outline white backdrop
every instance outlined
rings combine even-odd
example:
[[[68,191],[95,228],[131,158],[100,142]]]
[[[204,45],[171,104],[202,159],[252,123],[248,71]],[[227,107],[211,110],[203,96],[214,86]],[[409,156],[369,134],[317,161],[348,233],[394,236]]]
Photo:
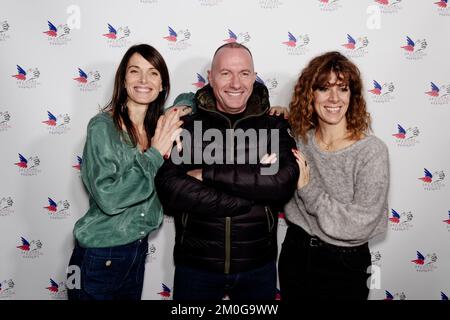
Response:
[[[450,190],[446,175],[450,175],[450,136],[447,129],[450,118],[450,70],[449,53],[450,7],[443,1],[433,0],[411,1],[377,0],[247,0],[129,0],[125,1],[1,0],[0,17],[0,299],[65,299],[65,270],[73,246],[72,231],[75,221],[85,213],[88,205],[77,166],[83,147],[87,122],[110,97],[115,70],[125,50],[131,45],[144,42],[154,45],[164,56],[171,72],[172,92],[169,103],[181,92],[195,91],[206,76],[212,52],[225,41],[239,41],[252,49],[259,78],[270,88],[272,105],[287,105],[290,101],[293,85],[300,71],[313,56],[328,50],[339,50],[354,60],[363,72],[366,96],[373,119],[373,132],[388,144],[391,160],[390,221],[387,235],[370,243],[375,273],[370,299],[445,299],[450,293],[450,249]],[[174,228],[171,218],[165,218],[163,227],[151,235],[143,299],[171,299],[173,271],[172,256]],[[286,224],[281,213],[279,224],[279,242],[284,238]]]

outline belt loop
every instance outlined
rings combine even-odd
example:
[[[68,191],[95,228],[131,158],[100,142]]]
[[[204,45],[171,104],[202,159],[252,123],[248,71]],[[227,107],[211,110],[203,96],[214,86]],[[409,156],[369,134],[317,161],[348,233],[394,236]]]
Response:
[[[309,245],[312,247],[318,247],[319,245],[319,239],[315,238],[316,237],[311,237],[310,240]]]

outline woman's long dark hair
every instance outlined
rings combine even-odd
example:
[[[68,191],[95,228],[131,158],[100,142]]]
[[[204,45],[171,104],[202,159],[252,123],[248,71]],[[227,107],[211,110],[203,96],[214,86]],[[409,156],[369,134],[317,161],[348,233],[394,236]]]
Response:
[[[164,113],[164,105],[169,94],[170,90],[170,84],[168,68],[161,54],[152,46],[145,44],[131,46],[124,55],[120,63],[116,72],[112,97],[110,101],[103,110],[112,112],[112,117],[117,128],[121,133],[123,124],[130,137],[133,146],[137,145],[138,139],[136,130],[130,119],[126,105],[128,96],[125,86],[125,79],[128,62],[133,54],[138,53],[158,70],[161,76],[162,84],[162,90],[154,101],[150,103],[145,116],[144,125],[148,141],[150,147],[152,137],[153,137],[158,119]]]

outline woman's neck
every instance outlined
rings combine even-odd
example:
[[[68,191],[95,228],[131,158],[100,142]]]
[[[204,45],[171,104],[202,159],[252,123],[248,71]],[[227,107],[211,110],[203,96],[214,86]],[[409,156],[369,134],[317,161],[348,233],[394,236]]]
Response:
[[[336,151],[344,148],[354,143],[349,137],[349,132],[346,127],[346,125],[333,125],[321,124],[316,130],[315,136],[317,141],[320,148],[327,151]]]
[[[144,122],[148,106],[141,106],[143,105],[136,106],[129,104],[127,105],[128,113],[129,117],[135,128],[140,133],[144,132],[145,128],[144,126]]]
[[[337,139],[342,139],[347,137],[349,132],[348,131],[346,127],[346,126],[345,122],[344,124],[334,125],[325,124],[321,124],[317,127],[316,131],[319,136],[324,143],[329,143],[336,140]]]

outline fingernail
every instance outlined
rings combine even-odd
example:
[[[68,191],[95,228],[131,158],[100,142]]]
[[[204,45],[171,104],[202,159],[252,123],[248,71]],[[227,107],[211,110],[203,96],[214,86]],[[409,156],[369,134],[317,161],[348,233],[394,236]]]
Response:
[[[164,155],[163,157],[166,161],[169,157],[168,155]]]
[[[174,108],[173,111],[176,112],[177,110],[177,108]]]

